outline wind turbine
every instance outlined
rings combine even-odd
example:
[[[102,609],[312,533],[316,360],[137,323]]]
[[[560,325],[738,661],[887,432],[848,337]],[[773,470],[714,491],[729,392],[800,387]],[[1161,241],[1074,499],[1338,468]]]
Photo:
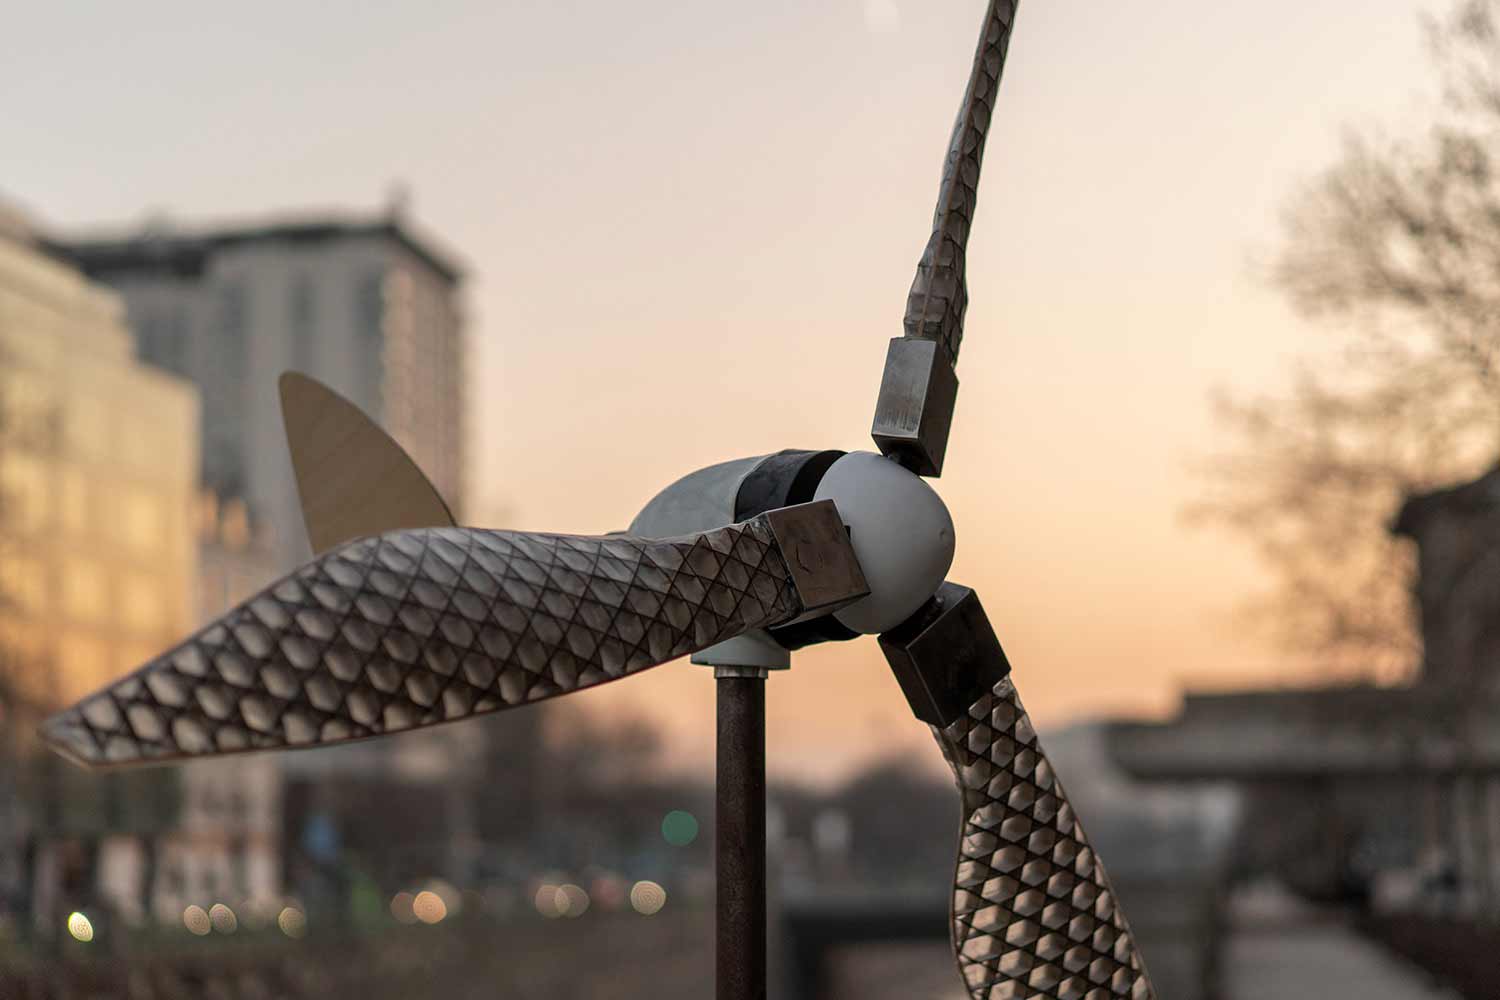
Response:
[[[719,999],[765,998],[764,679],[802,645],[874,634],[917,718],[930,726],[955,776],[963,811],[951,906],[951,935],[960,973],[973,999],[1155,997],[1112,887],[1042,749],[1015,689],[1005,655],[974,591],[944,580],[954,553],[953,521],[924,478],[940,476],[958,387],[955,371],[967,301],[965,257],[985,145],[1018,0],[991,0],[947,157],[932,231],[909,296],[902,335],[889,345],[871,433],[882,454],[798,450],[724,463],[687,475],[651,500],[625,533],[594,537],[457,527],[438,493],[400,448],[353,406],[303,376],[283,376],[282,406],[314,559],[144,666],[46,721],[42,733],[54,748],[87,766],[120,766],[257,750],[309,747],[390,734],[519,706],[609,682],[690,654],[719,676]]]

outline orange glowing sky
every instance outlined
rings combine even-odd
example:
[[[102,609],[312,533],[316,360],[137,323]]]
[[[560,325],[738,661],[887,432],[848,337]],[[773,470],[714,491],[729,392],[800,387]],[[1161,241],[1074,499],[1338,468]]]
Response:
[[[620,528],[658,487],[701,464],[788,447],[864,447],[886,339],[898,335],[905,294],[926,235],[946,139],[966,76],[984,3],[863,0],[752,4],[722,0],[457,0],[418,5],[264,3],[230,11],[179,2],[77,7],[32,4],[0,41],[0,112],[8,137],[0,186],[58,227],[140,220],[153,211],[192,221],[315,207],[376,208],[393,179],[411,185],[417,217],[471,263],[474,515],[512,527],[590,532]],[[1169,712],[1182,685],[1289,682],[1313,671],[1257,647],[1228,627],[1228,611],[1261,580],[1236,541],[1183,526],[1179,511],[1196,490],[1188,464],[1216,445],[1207,396],[1217,386],[1272,389],[1314,333],[1257,281],[1254,266],[1276,246],[1279,210],[1296,184],[1334,156],[1342,124],[1380,120],[1396,130],[1418,124],[1428,88],[1415,0],[1102,3],[1095,0],[1030,0],[1022,6],[992,134],[970,257],[971,300],[957,423],[940,489],[955,513],[960,549],[952,576],[979,589],[1034,714],[1043,725],[1112,712]],[[772,767],[817,778],[924,740],[871,641],[802,653],[792,673],[771,681]],[[644,710],[668,724],[679,762],[711,755],[712,685],[707,672],[681,664],[585,696],[599,711]]]

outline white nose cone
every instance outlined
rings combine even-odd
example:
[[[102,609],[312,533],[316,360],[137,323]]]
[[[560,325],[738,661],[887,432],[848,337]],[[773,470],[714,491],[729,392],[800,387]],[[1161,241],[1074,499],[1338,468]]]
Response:
[[[951,565],[955,546],[953,522],[940,496],[923,480],[889,459],[867,452],[853,452],[839,459],[827,470],[816,491],[815,500],[833,499],[850,533],[852,545],[870,588],[870,595],[833,615],[849,629],[865,634],[882,634],[907,619],[941,586]]]

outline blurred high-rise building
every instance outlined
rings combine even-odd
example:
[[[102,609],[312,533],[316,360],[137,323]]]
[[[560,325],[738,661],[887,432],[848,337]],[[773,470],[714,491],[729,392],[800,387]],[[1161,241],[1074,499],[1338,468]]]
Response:
[[[23,223],[13,216],[0,237],[0,370],[6,414],[0,477],[6,497],[4,576],[6,642],[21,662],[42,665],[21,678],[36,697],[52,705],[84,695],[156,654],[195,623],[196,543],[193,513],[198,492],[198,398],[191,383],[137,361],[119,297],[40,249]]]
[[[266,532],[280,570],[288,570],[309,556],[280,418],[277,379],[282,371],[297,370],[322,380],[361,406],[407,449],[452,506],[461,504],[464,484],[463,319],[459,300],[460,272],[454,261],[393,208],[389,214],[367,218],[311,217],[249,225],[182,229],[159,223],[125,235],[105,235],[59,241],[55,246],[91,277],[111,286],[122,296],[142,361],[192,380],[202,392],[202,483],[220,497],[244,500],[252,520]]]

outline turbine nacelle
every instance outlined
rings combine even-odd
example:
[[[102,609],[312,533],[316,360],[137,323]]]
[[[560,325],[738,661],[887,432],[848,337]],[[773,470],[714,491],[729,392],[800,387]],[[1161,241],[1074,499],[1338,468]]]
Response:
[[[885,632],[911,617],[941,586],[954,558],[955,528],[945,504],[928,483],[893,460],[869,452],[791,451],[722,463],[690,473],[653,497],[632,522],[628,533],[645,538],[667,538],[739,522],[775,509],[820,500],[835,502],[870,590],[868,596],[827,616],[771,631],[771,637],[786,650],[814,643]]]

